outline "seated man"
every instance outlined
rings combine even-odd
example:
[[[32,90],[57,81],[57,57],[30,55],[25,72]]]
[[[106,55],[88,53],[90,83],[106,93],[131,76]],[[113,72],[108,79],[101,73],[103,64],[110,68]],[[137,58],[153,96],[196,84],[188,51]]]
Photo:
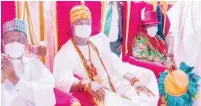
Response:
[[[168,52],[166,44],[159,35],[156,34],[158,30],[158,24],[160,24],[160,22],[158,22],[157,13],[156,11],[146,11],[145,13],[145,8],[142,9],[141,18],[141,26],[139,27],[139,31],[137,35],[134,37],[133,42],[133,56],[140,60],[144,61],[153,62],[165,65],[168,68],[176,68],[174,67],[173,66],[174,62],[173,61],[172,55],[168,54]]]
[[[70,21],[73,35],[72,39],[68,40],[62,47],[58,53],[55,58],[55,64],[53,74],[54,74],[56,83],[55,84],[56,88],[66,93],[77,91],[87,92],[93,97],[92,99],[97,105],[112,106],[151,106],[157,106],[159,95],[157,83],[156,79],[153,73],[149,70],[124,63],[118,58],[118,56],[111,52],[110,47],[109,41],[105,35],[101,33],[93,37],[89,37],[91,34],[91,12],[87,7],[83,5],[79,5],[72,8],[70,14]],[[130,74],[129,72],[135,73],[135,75]],[[143,86],[147,84],[147,87]]]
[[[5,54],[1,54],[1,62],[2,60],[1,67],[1,92],[2,98],[1,100],[2,106],[54,106],[55,104],[55,97],[53,89],[54,85],[54,81],[53,77],[48,69],[43,65],[41,61],[35,58],[29,58],[24,56],[24,53],[27,46],[27,35],[25,31],[25,27],[23,21],[16,19],[14,19],[3,24],[3,43]]]

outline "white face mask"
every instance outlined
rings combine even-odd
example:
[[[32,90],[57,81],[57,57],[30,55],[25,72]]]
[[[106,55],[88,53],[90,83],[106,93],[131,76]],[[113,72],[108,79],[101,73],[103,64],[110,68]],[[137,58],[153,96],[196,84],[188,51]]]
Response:
[[[155,37],[156,33],[157,35],[158,27],[156,26],[151,27],[147,28],[147,32],[149,36],[154,37]]]
[[[86,38],[90,36],[91,34],[91,26],[87,25],[76,25],[75,28],[75,35],[82,38]]]
[[[13,42],[13,43],[6,44],[5,47],[5,53],[10,56],[10,57],[15,59],[19,58],[23,56],[25,50],[25,46],[24,45],[17,42]]]

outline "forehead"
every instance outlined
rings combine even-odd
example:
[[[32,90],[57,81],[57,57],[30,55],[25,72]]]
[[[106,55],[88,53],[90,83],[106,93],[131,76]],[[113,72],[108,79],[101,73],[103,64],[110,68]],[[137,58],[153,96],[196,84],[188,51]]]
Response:
[[[10,31],[4,34],[4,38],[10,39],[15,38],[26,38],[26,36],[23,32],[17,31]]]
[[[72,25],[83,24],[91,24],[91,20],[87,19],[79,19],[75,20],[72,24]]]

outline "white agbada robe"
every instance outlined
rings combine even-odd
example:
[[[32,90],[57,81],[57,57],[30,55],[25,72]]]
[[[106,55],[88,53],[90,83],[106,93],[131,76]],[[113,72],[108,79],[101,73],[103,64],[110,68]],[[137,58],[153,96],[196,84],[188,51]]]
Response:
[[[200,77],[201,75],[201,11],[200,13],[201,7],[201,2],[199,1],[187,1],[189,2],[183,1],[179,1],[174,5],[172,6],[168,12],[168,16],[171,24],[169,32],[171,32],[174,39],[174,42],[172,46],[173,49],[174,59],[178,67],[181,62],[184,62],[191,66],[195,66],[194,70]],[[200,106],[201,102],[201,91],[199,87],[199,89],[198,100],[195,100],[195,106]],[[201,81],[199,83],[201,86]]]
[[[114,86],[117,93],[114,93],[109,90],[105,90],[106,94],[104,104],[106,106],[135,106],[133,105],[140,106],[157,106],[157,104],[159,96],[158,88],[156,79],[153,73],[149,70],[128,64],[129,63],[122,63],[122,61],[115,54],[110,51],[109,41],[107,37],[101,33],[100,34],[90,38],[90,39],[95,45],[98,49],[101,57],[112,81]],[[55,87],[62,91],[66,93],[69,93],[72,85],[74,81],[79,79],[74,77],[74,75],[78,76],[83,79],[88,79],[88,78],[81,60],[73,45],[71,40],[68,40],[62,47],[55,57],[55,64],[53,74],[55,78]],[[144,77],[144,81],[148,88],[149,88],[153,91],[156,96],[154,97],[150,97],[150,98],[144,94],[142,94],[138,96],[133,86],[130,85],[129,81],[123,78],[123,75],[127,72],[131,72],[137,77],[138,77],[144,73],[143,79],[139,80],[143,80]],[[105,72],[103,67],[97,56],[96,52],[91,48],[90,47],[91,55],[92,63],[93,63],[97,70],[98,76],[100,76],[103,82],[102,81],[102,86],[106,87],[110,89],[106,72]],[[89,59],[88,48],[88,46],[78,46],[79,48],[82,52],[86,59]],[[123,95],[128,97],[133,100],[131,100],[125,99],[118,95]]]
[[[2,96],[1,102],[1,106],[54,106],[56,102],[55,99],[54,90],[53,92],[54,83],[54,79],[52,75],[49,70],[45,67],[41,61],[35,58],[29,58],[23,57],[23,59],[21,60],[12,60],[15,71],[17,76],[20,78],[18,83],[14,86],[7,78],[3,84],[1,84],[1,98]]]

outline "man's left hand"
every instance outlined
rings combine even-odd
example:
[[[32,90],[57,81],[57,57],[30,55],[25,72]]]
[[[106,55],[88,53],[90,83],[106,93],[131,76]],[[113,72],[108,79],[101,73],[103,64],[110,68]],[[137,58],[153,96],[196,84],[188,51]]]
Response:
[[[151,95],[154,96],[155,96],[153,92],[148,88],[144,85],[142,84],[138,81],[139,82],[136,82],[134,86],[138,95],[141,93],[145,93],[146,95],[150,97]]]
[[[6,76],[6,79],[10,80],[14,85],[18,82],[19,79],[17,77],[15,73],[14,68],[12,62],[8,56],[4,54],[1,54],[1,58],[2,60],[1,61],[5,64],[1,67],[2,73],[2,74],[5,78]]]

